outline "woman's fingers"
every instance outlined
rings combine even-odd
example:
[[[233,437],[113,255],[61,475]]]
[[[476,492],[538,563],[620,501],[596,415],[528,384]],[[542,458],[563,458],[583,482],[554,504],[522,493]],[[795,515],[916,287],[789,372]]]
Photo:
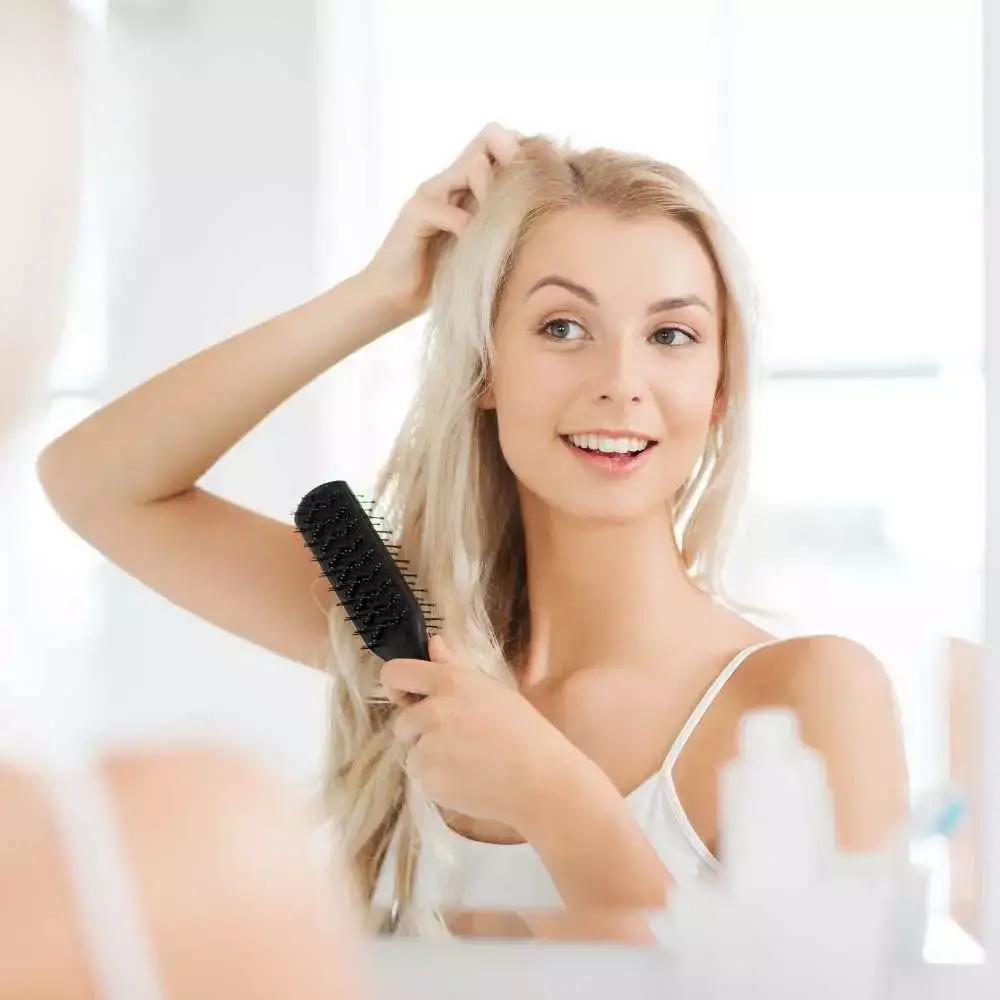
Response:
[[[402,695],[427,695],[438,692],[448,669],[440,664],[422,660],[398,659],[385,662],[380,675],[381,684],[388,690]],[[390,693],[390,699],[395,700]]]
[[[468,187],[476,198],[477,205],[482,206],[493,186],[494,178],[493,166],[484,155],[479,155],[468,165],[467,174]]]
[[[474,190],[473,179],[481,187],[484,174],[489,178],[492,174],[492,166],[484,153],[473,153],[463,158],[423,183],[418,190],[418,194],[442,202],[453,204],[467,191]]]
[[[467,148],[466,152],[485,152],[497,163],[506,167],[518,154],[520,146],[520,135],[495,122],[490,122],[482,130],[472,141]]]
[[[433,198],[454,203],[467,191],[471,191],[479,204],[483,203],[492,185],[495,165],[507,166],[519,151],[519,141],[516,134],[495,123],[491,123],[465,148],[453,164],[421,185],[420,192]]]
[[[404,210],[413,214],[417,221],[417,235],[421,237],[429,237],[440,231],[445,231],[459,236],[471,220],[471,213],[464,209],[451,204],[446,200],[441,200],[429,195],[421,193],[409,201]]]
[[[435,716],[436,709],[432,702],[424,700],[404,708],[396,717],[393,724],[394,737],[401,743],[415,743],[432,723]]]
[[[484,129],[450,167],[421,184],[407,201],[387,235],[365,270],[388,301],[394,303],[401,323],[420,314],[426,308],[442,248],[465,231],[477,208],[485,202],[493,186],[495,166],[508,164],[517,153],[520,144],[516,134],[492,123]]]

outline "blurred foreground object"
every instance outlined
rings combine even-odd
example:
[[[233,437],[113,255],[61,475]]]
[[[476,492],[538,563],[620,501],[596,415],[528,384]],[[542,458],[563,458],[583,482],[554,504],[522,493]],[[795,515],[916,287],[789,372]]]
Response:
[[[948,641],[947,652],[949,777],[953,784],[963,792],[970,804],[970,818],[958,831],[950,844],[950,915],[965,931],[978,941],[981,937],[982,805],[981,787],[982,773],[982,748],[981,715],[983,650],[979,645],[952,636]]]
[[[305,821],[284,789],[261,769],[231,753],[211,749],[177,748],[110,755],[98,769],[111,811],[113,838],[95,827],[79,831],[118,854],[118,869],[135,904],[134,932],[155,967],[146,995],[193,1000],[280,998],[348,1000],[359,998],[360,944],[345,878],[325,878]],[[58,0],[0,0],[0,477],[13,430],[38,398],[64,329],[73,271],[79,212],[85,55],[92,71],[97,41],[69,4]],[[116,943],[112,928],[84,920],[79,883],[95,873],[73,867],[56,819],[54,790],[72,788],[73,774],[44,778],[25,761],[15,727],[7,727],[0,772],[0,1000],[99,998],[95,941]],[[26,655],[18,652],[17,622],[5,621],[6,608],[0,605],[0,694],[15,694],[16,677],[25,682]],[[141,966],[143,956],[123,955],[123,965]]]
[[[93,46],[87,28],[69,4],[55,0],[0,0],[0,183],[0,433],[5,433],[13,419],[21,414],[55,350],[64,325],[73,274],[73,257],[77,236],[80,194],[85,47]]]
[[[281,787],[239,756],[209,749],[175,749],[112,755],[105,772],[118,813],[120,832],[164,998],[260,1000],[293,996],[300,1000],[354,1000],[360,996],[360,942],[346,897],[330,892],[311,849],[307,827]],[[4,833],[0,856],[0,999],[46,996],[57,1000],[91,1000],[99,995],[50,804],[41,780],[22,771],[0,766],[0,813]]]

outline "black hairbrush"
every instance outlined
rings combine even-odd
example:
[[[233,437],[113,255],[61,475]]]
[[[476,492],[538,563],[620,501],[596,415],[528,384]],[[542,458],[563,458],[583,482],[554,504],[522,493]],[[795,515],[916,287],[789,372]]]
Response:
[[[411,585],[412,578],[404,572],[394,556],[399,552],[382,534],[346,482],[334,481],[316,487],[303,497],[294,514],[295,525],[366,647],[384,661],[397,658],[428,659],[428,607],[421,602]]]

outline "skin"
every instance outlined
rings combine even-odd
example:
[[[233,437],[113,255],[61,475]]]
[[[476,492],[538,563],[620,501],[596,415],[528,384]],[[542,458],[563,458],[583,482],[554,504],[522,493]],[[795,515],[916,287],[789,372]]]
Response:
[[[284,789],[238,755],[208,749],[171,748],[154,751],[114,753],[107,759],[104,771],[117,814],[120,834],[164,997],[197,1000],[236,995],[247,1000],[286,996],[350,1000],[364,994],[357,958],[360,940],[351,910],[340,893],[331,892],[312,864],[300,818]],[[4,818],[0,870],[0,889],[6,904],[0,916],[0,998],[49,997],[70,1000],[93,998],[96,988],[60,843],[42,783],[28,771],[0,766],[0,813]]]
[[[388,663],[382,678],[401,700],[396,736],[412,745],[408,765],[449,812],[452,827],[477,840],[533,842],[568,904],[661,905],[669,891],[669,875],[645,841],[623,797],[657,772],[672,741],[700,694],[737,650],[770,637],[693,587],[679,562],[666,503],[700,456],[719,405],[722,306],[711,260],[688,230],[671,220],[624,221],[596,208],[578,208],[562,212],[533,234],[515,268],[498,313],[491,389],[481,404],[496,409],[502,451],[519,482],[527,551],[531,638],[526,659],[518,668],[520,698],[465,670],[441,643],[428,664]],[[840,844],[851,849],[877,848],[907,810],[907,776],[891,688],[882,668],[866,649],[838,636],[788,640],[755,653],[724,689],[683,753],[674,774],[680,798],[699,835],[713,851],[717,842],[716,789],[719,769],[735,752],[738,720],[743,711],[768,705],[791,706],[798,714],[805,740],[826,756]],[[641,467],[629,476],[610,475],[578,457],[561,436],[601,429],[649,437],[659,442]],[[649,304],[666,299],[691,300],[691,304],[648,312]],[[563,277],[586,293],[557,283],[532,290],[550,274]],[[403,695],[416,692],[427,696],[415,706],[403,703]]]

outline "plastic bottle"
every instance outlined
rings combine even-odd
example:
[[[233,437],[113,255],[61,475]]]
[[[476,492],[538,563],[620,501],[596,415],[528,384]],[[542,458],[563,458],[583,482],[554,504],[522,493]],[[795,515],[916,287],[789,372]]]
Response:
[[[886,880],[875,877],[844,878],[836,863],[833,809],[823,757],[802,743],[797,717],[786,709],[768,709],[750,713],[741,718],[738,756],[719,772],[719,838],[722,872],[676,888],[671,894],[667,946],[673,953],[673,996],[752,999],[807,995],[811,1000],[883,1000],[888,971]]]
[[[775,708],[746,713],[740,723],[739,756],[722,768],[719,777],[719,840],[727,887],[735,896],[746,898],[788,890],[800,890],[815,882],[830,865],[835,845],[834,823],[824,761],[819,754],[802,743],[797,718],[791,710]]]

